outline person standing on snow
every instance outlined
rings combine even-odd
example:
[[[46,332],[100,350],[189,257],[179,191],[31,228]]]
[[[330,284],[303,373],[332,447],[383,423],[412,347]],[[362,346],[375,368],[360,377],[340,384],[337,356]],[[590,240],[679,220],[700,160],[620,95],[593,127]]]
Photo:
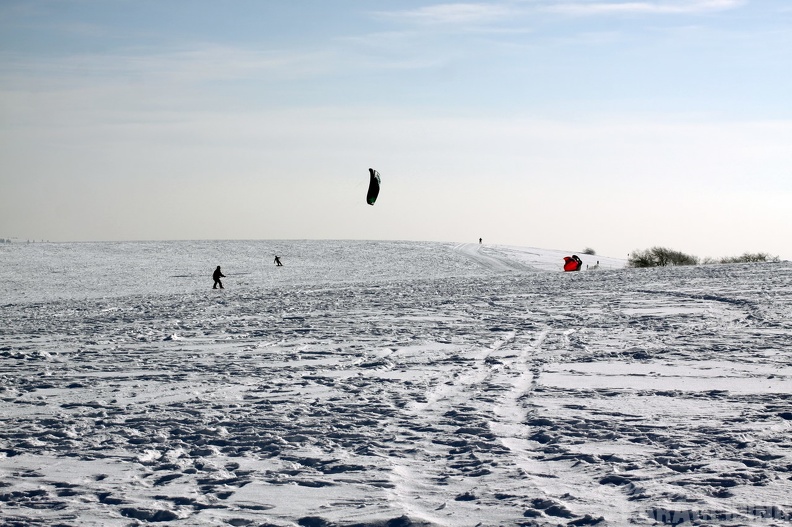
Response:
[[[274,262],[276,265],[277,266],[282,266],[282,264],[279,257],[276,254],[274,261]]]
[[[221,289],[223,289],[223,285],[220,279],[221,278],[226,276],[222,274],[220,265],[219,267],[218,265],[212,276],[214,281],[213,289],[217,289],[218,284]]]

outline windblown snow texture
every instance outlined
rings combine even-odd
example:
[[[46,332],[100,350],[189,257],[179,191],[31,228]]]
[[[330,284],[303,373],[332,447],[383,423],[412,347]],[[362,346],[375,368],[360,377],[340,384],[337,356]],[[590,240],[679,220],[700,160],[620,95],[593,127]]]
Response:
[[[5,525],[127,525],[344,526],[647,525],[789,525],[792,509],[792,369],[788,352],[792,334],[792,265],[786,263],[629,270],[620,261],[603,259],[597,271],[562,273],[560,252],[505,247],[395,242],[174,242],[170,243],[13,245],[0,251],[2,268],[16,270],[2,304],[0,339],[0,514]],[[222,264],[227,289],[211,290],[211,270]],[[276,270],[262,255],[288,253],[290,265]]]

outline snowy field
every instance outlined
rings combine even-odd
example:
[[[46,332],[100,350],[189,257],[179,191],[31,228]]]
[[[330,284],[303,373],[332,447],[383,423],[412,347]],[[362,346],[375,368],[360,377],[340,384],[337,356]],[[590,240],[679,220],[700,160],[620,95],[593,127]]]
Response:
[[[623,260],[583,255],[583,272],[561,273],[565,252],[502,246],[405,242],[240,241],[0,245],[0,264],[5,272],[0,325],[0,523],[4,526],[130,526],[134,525],[359,527],[570,525],[792,525],[792,263],[721,265],[643,270],[625,269]],[[222,265],[225,290],[212,290],[211,272]],[[271,263],[277,253],[285,267]]]

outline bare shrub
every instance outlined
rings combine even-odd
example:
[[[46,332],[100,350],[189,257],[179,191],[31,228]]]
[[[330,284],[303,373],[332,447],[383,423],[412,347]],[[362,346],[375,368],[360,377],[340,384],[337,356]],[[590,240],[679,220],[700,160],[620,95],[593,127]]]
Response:
[[[772,256],[768,253],[750,253],[746,252],[739,256],[729,257],[725,257],[718,260],[707,259],[706,263],[720,263],[724,264],[739,263],[774,262],[779,262],[780,260],[778,256]]]
[[[596,251],[592,248],[588,247],[582,251],[582,254],[591,255],[596,255]]]
[[[629,256],[628,263],[628,267],[657,267],[673,265],[696,265],[700,262],[697,257],[662,247],[653,247],[644,251],[635,251]]]

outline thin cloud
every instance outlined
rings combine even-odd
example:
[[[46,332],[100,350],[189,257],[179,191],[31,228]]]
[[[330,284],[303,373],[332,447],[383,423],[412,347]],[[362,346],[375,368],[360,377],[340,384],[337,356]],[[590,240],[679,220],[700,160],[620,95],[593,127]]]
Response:
[[[492,22],[506,18],[512,14],[512,9],[502,4],[476,3],[446,3],[427,6],[412,10],[383,12],[377,14],[382,17],[413,23],[432,25],[466,25]]]
[[[271,78],[286,79],[311,77],[328,71],[328,63],[332,61],[332,52],[322,52],[259,51],[224,46],[204,45],[188,49],[163,51],[147,49],[141,49],[109,54],[77,54],[59,58],[41,58],[34,60],[24,55],[9,53],[0,53],[0,86],[7,86],[26,81],[39,85],[43,83],[68,84],[82,84],[104,80],[124,82],[132,81],[151,82],[174,82],[189,83],[207,81],[241,80],[255,78],[265,74]]]
[[[589,3],[577,2],[563,2],[545,7],[546,11],[565,14],[576,15],[629,14],[693,14],[728,10],[738,8],[745,4],[747,0],[689,0],[672,2],[664,1],[620,2],[593,2]]]

